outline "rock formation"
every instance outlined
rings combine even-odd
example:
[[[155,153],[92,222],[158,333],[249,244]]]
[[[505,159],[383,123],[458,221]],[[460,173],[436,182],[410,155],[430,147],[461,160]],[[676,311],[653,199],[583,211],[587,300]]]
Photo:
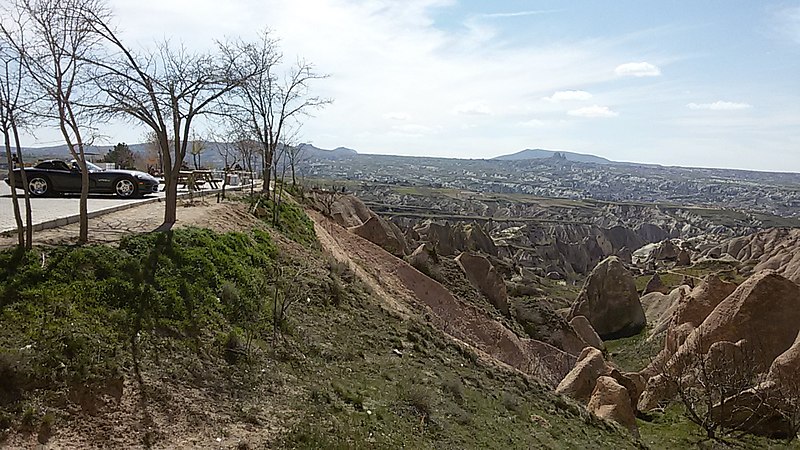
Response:
[[[489,260],[483,256],[465,252],[456,257],[456,261],[472,285],[476,287],[489,301],[493,305],[499,309],[504,315],[509,315],[508,297],[504,281]]]
[[[605,345],[594,329],[591,324],[585,316],[580,315],[572,318],[569,323],[577,335],[587,344],[599,350],[605,350]]]
[[[352,232],[378,245],[396,256],[404,256],[407,252],[407,246],[403,234],[394,224],[374,215],[361,225],[350,228]]]
[[[352,195],[340,195],[331,206],[331,215],[334,221],[346,228],[359,226],[365,223],[371,218],[377,215],[372,211],[359,199]]]
[[[617,257],[613,256],[604,260],[592,270],[570,311],[569,320],[580,315],[585,316],[602,339],[611,339],[632,336],[641,331],[647,323],[635,286],[633,278]]]
[[[650,293],[657,292],[663,294],[668,294],[671,290],[665,285],[664,285],[658,273],[656,271],[648,282],[643,292],[643,296]]]
[[[800,229],[784,228],[774,228],[749,235],[731,239],[720,245],[704,251],[702,255],[719,257],[727,254],[741,262],[754,262],[753,272],[758,272],[764,270],[775,270],[779,274],[792,281],[800,284]]]
[[[631,407],[630,396],[626,388],[622,386],[613,378],[609,376],[602,376],[598,378],[587,407],[588,410],[597,416],[604,419],[616,422],[623,426],[630,431],[632,435],[638,438],[639,434],[638,427],[636,423],[634,409]]]
[[[557,394],[565,395],[586,404],[589,400],[595,387],[596,382],[599,377],[610,373],[611,369],[606,364],[601,352],[595,348],[587,346],[579,356],[574,368],[569,372],[559,384],[556,389]]]
[[[752,276],[716,305],[713,304],[731,287],[712,277],[696,288],[676,312],[665,342],[665,348],[652,365],[641,374],[651,376],[661,373],[677,376],[697,358],[709,358],[712,363],[716,359],[723,361],[731,360],[730,354],[737,352],[747,355],[748,370],[763,373],[772,365],[775,359],[793,346],[800,328],[800,286],[771,271],[765,271]],[[654,377],[648,381],[648,388],[639,403],[640,410],[648,410],[654,407],[658,401],[667,399],[672,392],[663,384],[666,379]],[[712,310],[695,329],[692,325],[712,305]]]
[[[663,335],[667,330],[677,310],[691,291],[688,286],[682,285],[665,294],[659,292],[655,292],[644,295],[640,300],[645,313],[646,320],[651,326],[648,339]]]

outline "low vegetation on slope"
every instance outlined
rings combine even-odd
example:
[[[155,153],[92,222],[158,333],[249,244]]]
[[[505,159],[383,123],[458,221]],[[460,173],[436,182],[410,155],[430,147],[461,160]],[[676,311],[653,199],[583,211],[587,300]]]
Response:
[[[418,319],[401,318],[386,310],[348,268],[324,256],[316,246],[307,244],[308,219],[299,208],[285,239],[278,230],[218,234],[206,229],[180,229],[168,234],[149,234],[127,237],[117,247],[103,246],[41,248],[28,253],[0,252],[0,445],[31,446],[37,441],[59,446],[212,446],[320,448],[350,447],[523,448],[635,447],[633,441],[619,428],[591,417],[582,408],[553,395],[536,383],[478,358]]]

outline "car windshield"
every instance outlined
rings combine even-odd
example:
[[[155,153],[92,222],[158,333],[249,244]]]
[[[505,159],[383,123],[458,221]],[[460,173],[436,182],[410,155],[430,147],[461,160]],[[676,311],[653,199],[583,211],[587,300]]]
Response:
[[[88,167],[89,172],[96,172],[102,171],[106,170],[92,163],[87,161],[86,163],[87,169]],[[78,161],[74,159],[70,161],[70,167],[76,168],[80,168],[77,162]]]

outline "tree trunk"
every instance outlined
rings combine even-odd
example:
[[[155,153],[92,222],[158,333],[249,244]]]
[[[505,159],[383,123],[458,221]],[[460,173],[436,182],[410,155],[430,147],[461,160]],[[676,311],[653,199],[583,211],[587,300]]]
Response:
[[[11,195],[13,206],[14,216],[17,228],[18,240],[18,244],[19,248],[25,248],[25,230],[23,227],[22,219],[16,189],[16,175],[13,169],[13,162],[10,144],[10,137],[7,129],[4,133],[4,142],[6,151],[7,161],[9,169],[9,179],[11,190]],[[23,189],[25,189],[25,185],[23,183]]]
[[[21,169],[21,180],[23,188],[23,192],[25,207],[26,221],[26,249],[32,249],[32,238],[33,229],[32,224],[32,211],[30,197],[30,193],[27,187],[27,175],[25,171]],[[24,159],[22,153],[18,129],[16,124],[13,120],[11,124],[15,145],[18,164],[24,169]]]
[[[81,169],[81,189],[79,211],[79,223],[80,227],[79,236],[79,243],[84,244],[88,242],[88,205],[89,183],[89,175],[85,160],[85,155],[81,144],[80,153],[81,158],[78,162]]]
[[[158,227],[156,231],[170,231],[176,221],[177,201],[177,185],[179,170],[170,169],[166,175],[165,173],[165,206],[164,221],[162,225]]]
[[[275,148],[270,148],[266,154],[267,168],[264,177],[265,178],[264,182],[268,192],[269,188],[272,183],[272,178],[274,174],[276,174],[277,168],[276,170],[275,152]]]

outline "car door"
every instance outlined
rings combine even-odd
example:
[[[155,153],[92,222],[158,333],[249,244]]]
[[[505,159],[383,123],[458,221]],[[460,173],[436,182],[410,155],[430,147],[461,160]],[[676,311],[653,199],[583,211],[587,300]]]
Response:
[[[55,190],[59,192],[80,192],[81,182],[79,170],[72,170],[66,162],[60,161],[53,161],[52,168],[47,171]]]

